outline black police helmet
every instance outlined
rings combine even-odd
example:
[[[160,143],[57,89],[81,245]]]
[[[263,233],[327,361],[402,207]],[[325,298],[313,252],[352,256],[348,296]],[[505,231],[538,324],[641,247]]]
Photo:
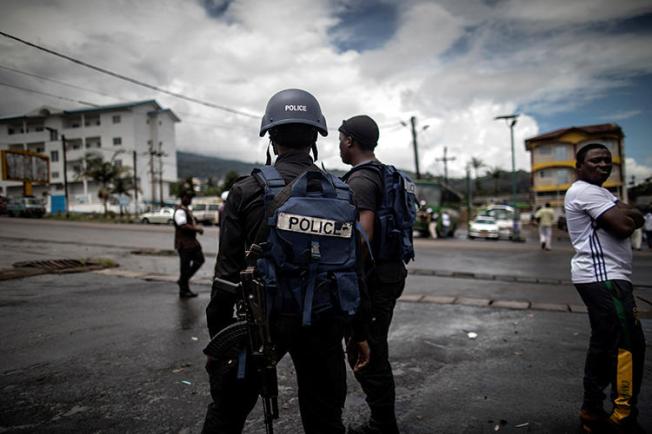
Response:
[[[328,132],[326,122],[317,99],[313,95],[306,91],[298,89],[287,89],[279,92],[272,96],[267,105],[264,116],[262,118],[260,132],[260,137],[263,137],[267,131],[275,126],[294,123],[310,125],[316,127],[319,132],[322,136],[327,136]]]
[[[371,149],[376,147],[379,137],[379,128],[375,121],[370,117],[366,115],[356,115],[347,120],[344,120],[338,130],[347,136],[349,136],[366,148]]]

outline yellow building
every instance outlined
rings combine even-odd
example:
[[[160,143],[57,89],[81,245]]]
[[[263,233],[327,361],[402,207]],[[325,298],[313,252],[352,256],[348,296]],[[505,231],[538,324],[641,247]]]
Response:
[[[575,154],[585,145],[591,143],[600,143],[604,145],[611,151],[613,159],[613,169],[610,177],[603,186],[611,191],[618,197],[622,199],[625,186],[623,178],[624,151],[623,146],[623,132],[618,124],[602,124],[585,126],[565,128],[546,133],[525,140],[525,147],[531,154],[531,167],[533,203],[535,207],[541,206],[548,202],[555,208],[562,208],[565,193],[575,179]]]

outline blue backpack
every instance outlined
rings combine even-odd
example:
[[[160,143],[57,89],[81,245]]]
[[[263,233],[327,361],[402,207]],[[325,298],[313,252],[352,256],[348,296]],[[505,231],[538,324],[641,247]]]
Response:
[[[392,166],[373,162],[353,168],[347,176],[358,170],[367,169],[373,170],[378,173],[383,183],[384,190],[379,208],[375,211],[374,259],[380,262],[401,260],[406,263],[414,259],[413,234],[413,226],[415,222],[418,206],[416,195],[416,187],[413,181],[406,175],[402,173]]]
[[[256,271],[264,283],[268,301],[268,313],[299,314],[306,326],[323,315],[344,315],[350,317],[356,313],[360,302],[357,268],[357,257],[358,253],[356,228],[357,212],[349,187],[338,178],[324,172],[313,166],[286,186],[284,179],[272,165],[256,169],[252,173],[264,187],[264,200],[267,219],[258,237],[266,241],[261,244],[262,254],[256,263]]]

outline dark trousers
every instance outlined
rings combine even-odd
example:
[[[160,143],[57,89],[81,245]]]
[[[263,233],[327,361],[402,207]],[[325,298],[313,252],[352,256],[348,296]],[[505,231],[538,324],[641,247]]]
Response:
[[[201,246],[190,249],[179,249],[178,253],[180,260],[180,276],[178,281],[180,292],[189,291],[189,282],[191,278],[198,270],[202,266],[205,261]]]
[[[649,248],[652,249],[652,231],[645,231],[646,237],[646,241]]]
[[[338,318],[325,319],[308,327],[303,327],[300,318],[279,318],[272,321],[272,337],[276,345],[279,361],[288,351],[292,359],[297,376],[299,404],[304,431],[308,434],[343,434],[345,430],[342,421],[342,410],[344,406],[346,394],[346,371],[342,343],[344,332],[344,322]],[[242,432],[246,418],[257,402],[259,386],[254,367],[248,362],[245,379],[237,379],[237,362],[212,361],[207,365],[213,402],[209,404],[202,433],[207,434],[238,434]]]
[[[372,418],[385,433],[398,433],[395,414],[395,385],[391,366],[389,361],[388,338],[388,332],[392,321],[394,308],[397,300],[402,293],[405,285],[405,272],[402,268],[393,278],[380,278],[375,274],[370,277],[368,284],[371,302],[372,316],[369,332],[370,359],[369,364],[355,375],[366,396],[366,400],[370,408]]]
[[[604,389],[611,383],[612,389],[611,397],[614,406],[611,418],[613,422],[619,423],[636,418],[638,412],[636,406],[642,380],[645,348],[645,341],[640,322],[637,317],[635,300],[631,283],[623,280],[609,281],[575,285],[588,310],[591,327],[591,336],[585,364],[584,383],[584,399],[583,408],[591,410],[601,410],[605,396]]]

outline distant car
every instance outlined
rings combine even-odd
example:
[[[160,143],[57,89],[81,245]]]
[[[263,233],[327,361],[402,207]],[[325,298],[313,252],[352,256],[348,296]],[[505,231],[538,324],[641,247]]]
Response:
[[[499,239],[499,227],[497,223],[495,218],[487,216],[477,216],[470,224],[468,235],[469,239],[481,238],[490,239]]]
[[[158,224],[164,224],[173,225],[173,219],[174,209],[169,207],[164,207],[156,211],[147,212],[139,216],[139,221],[144,224],[151,224],[149,223]]]
[[[223,200],[216,198],[214,199],[195,199],[192,204],[192,211],[193,215],[198,222],[206,224],[213,224],[218,225],[220,217],[220,207]]]
[[[15,197],[8,200],[6,207],[7,215],[11,217],[17,216],[18,217],[41,217],[46,213],[46,209],[43,203],[39,199],[32,197],[25,196],[21,197]]]
[[[494,204],[485,209],[480,212],[480,215],[492,217],[495,219],[499,231],[499,235],[506,238],[511,238],[513,232],[514,208],[507,205]]]

